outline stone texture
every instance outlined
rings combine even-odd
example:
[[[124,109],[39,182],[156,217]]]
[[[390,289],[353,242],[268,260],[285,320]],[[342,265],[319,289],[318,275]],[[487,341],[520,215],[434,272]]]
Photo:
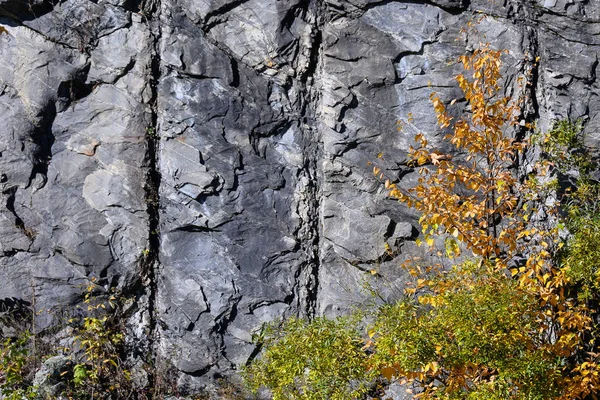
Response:
[[[16,297],[37,304],[40,310],[59,309],[77,304],[81,297],[82,285],[92,277],[100,279],[103,286],[133,287],[138,278],[140,253],[148,244],[148,218],[144,187],[147,171],[146,126],[150,125],[149,108],[143,94],[148,82],[149,57],[143,48],[150,46],[147,28],[125,11],[92,4],[83,3],[76,6],[86,8],[85,14],[107,28],[100,33],[118,38],[122,34],[138,40],[110,56],[102,46],[88,53],[51,39],[52,35],[68,38],[54,31],[63,19],[63,25],[71,23],[75,5],[69,9],[65,3],[56,10],[30,22],[36,29],[4,19],[6,32],[0,36],[0,77],[3,124],[0,133],[0,158],[2,205],[0,228],[4,233],[1,248],[5,257],[0,257],[0,274],[3,285],[1,297]],[[109,75],[123,64],[130,65],[126,76],[104,80],[97,75]],[[49,325],[54,318],[44,310],[36,320],[39,330]],[[52,22],[43,22],[43,18],[52,18]]]
[[[260,46],[278,35],[281,15],[287,10],[262,15],[263,19],[254,21],[256,27],[247,33],[232,34],[229,25],[244,15],[256,18],[256,10],[245,5],[208,31],[199,23],[210,11],[192,9],[182,10],[177,4],[163,4],[161,17],[177,22],[163,35],[161,58],[164,62],[158,90],[158,122],[160,129],[161,214],[161,241],[157,312],[160,319],[161,350],[165,358],[174,359],[177,369],[201,377],[185,384],[192,386],[205,383],[246,362],[255,351],[251,338],[252,331],[263,323],[285,315],[307,312],[311,301],[304,292],[310,289],[310,268],[315,255],[312,246],[311,230],[316,214],[307,192],[313,184],[310,168],[310,128],[303,124],[304,93],[296,75],[281,72],[276,65],[269,66],[272,72],[264,71],[265,49]],[[298,46],[292,35],[282,46]],[[290,4],[287,12],[292,12],[296,4]],[[300,20],[298,29],[309,23]],[[244,44],[257,42],[251,49]]]
[[[131,300],[128,343],[152,354],[177,380],[182,392],[211,387],[220,376],[235,379],[236,369],[258,354],[251,337],[263,323],[291,315],[334,315],[371,299],[363,286],[375,287],[386,300],[399,296],[406,275],[399,265],[405,258],[420,253],[414,242],[418,235],[415,213],[390,200],[372,172],[373,164],[401,186],[413,186],[417,175],[405,164],[407,151],[417,133],[424,133],[432,144],[445,147],[428,99],[433,91],[446,101],[457,99],[454,112],[459,113],[465,105],[453,78],[461,69],[455,59],[484,40],[505,50],[506,91],[515,98],[522,96],[522,118],[547,129],[555,118],[583,119],[589,145],[598,149],[600,125],[597,77],[600,13],[594,2],[553,0],[491,2],[487,0],[378,1],[361,0],[230,0],[194,1],[68,0],[61,2],[0,0],[0,283],[0,311],[36,307],[36,331],[58,324],[57,312],[82,303],[82,288],[94,278],[100,292],[116,286]],[[474,28],[461,34],[470,21]]]

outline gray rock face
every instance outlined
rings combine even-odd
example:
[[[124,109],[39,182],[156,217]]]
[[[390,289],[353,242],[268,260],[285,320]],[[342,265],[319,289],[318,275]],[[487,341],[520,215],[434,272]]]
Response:
[[[235,377],[236,369],[258,354],[251,337],[265,322],[292,315],[334,315],[370,299],[361,288],[368,284],[390,299],[400,294],[405,277],[399,263],[420,251],[414,243],[418,233],[415,213],[386,198],[382,185],[372,174],[373,164],[407,188],[417,179],[404,161],[416,133],[424,133],[432,144],[445,147],[428,98],[433,91],[459,109],[465,105],[453,77],[461,70],[455,59],[484,41],[508,50],[505,60],[507,93],[523,100],[522,118],[546,129],[554,119],[583,118],[589,144],[597,148],[600,141],[600,104],[597,78],[600,12],[592,2],[555,0],[492,2],[485,0],[378,1],[358,0],[243,0],[185,1],[69,0],[60,2],[0,0],[0,283],[0,304],[21,304],[35,308],[37,332],[59,323],[58,312],[81,304],[83,287],[94,278],[100,293],[115,287],[138,302],[130,313],[130,340],[159,362],[156,370],[173,369],[183,392],[208,387],[219,377]],[[475,27],[461,33],[471,20]]]
[[[105,285],[131,287],[138,279],[140,253],[148,244],[148,217],[146,210],[144,185],[148,167],[146,133],[151,117],[144,92],[148,84],[149,56],[143,50],[150,44],[147,29],[141,22],[120,8],[84,3],[60,4],[51,12],[23,22],[9,18],[2,19],[4,31],[0,38],[0,46],[3,60],[0,66],[1,95],[0,100],[4,122],[0,131],[0,159],[2,204],[0,228],[4,234],[1,246],[4,256],[0,258],[0,278],[4,283],[0,298],[18,298],[46,309],[56,310],[78,303],[84,283],[91,277],[102,278]],[[78,29],[70,26],[82,12],[95,28],[88,32],[97,47],[88,51],[75,46]],[[128,37],[136,42],[127,43],[115,56],[121,59],[116,64],[107,59],[105,40],[113,37],[116,45]],[[37,330],[52,324],[53,314],[44,311],[37,320]],[[125,62],[127,56],[130,60],[127,74],[115,73]]]
[[[38,392],[45,398],[57,398],[65,386],[63,382],[61,382],[61,376],[70,372],[73,368],[72,361],[64,356],[53,356],[43,362],[41,368],[36,373],[33,381],[33,385],[38,388]]]
[[[316,205],[313,193],[317,190],[313,155],[317,145],[309,137],[317,134],[305,121],[312,111],[307,112],[306,87],[299,76],[306,65],[294,65],[302,41],[311,42],[302,35],[310,35],[312,11],[298,10],[294,3],[272,10],[272,4],[245,4],[214,21],[217,5],[199,9],[190,5],[162,4],[161,19],[173,21],[162,37],[160,49],[164,64],[158,87],[157,115],[160,128],[160,226],[161,236],[157,310],[160,314],[161,351],[164,358],[173,360],[178,370],[210,380],[246,362],[255,351],[251,338],[252,332],[263,323],[285,315],[308,312],[314,305],[311,275],[316,259]],[[281,19],[293,12],[302,12],[293,28],[295,36],[286,28],[281,37]],[[262,17],[240,34],[239,19],[256,18],[258,7]]]

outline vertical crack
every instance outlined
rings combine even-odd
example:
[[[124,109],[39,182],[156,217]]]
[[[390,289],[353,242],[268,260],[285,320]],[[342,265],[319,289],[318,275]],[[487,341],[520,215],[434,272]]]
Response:
[[[322,154],[319,144],[309,146],[308,150],[311,156],[306,166],[311,183],[308,193],[310,214],[308,224],[308,228],[312,233],[309,255],[309,264],[310,268],[306,291],[307,295],[306,302],[306,312],[308,317],[312,318],[316,316],[320,286],[319,281],[319,275],[321,268],[321,256],[320,251],[321,245],[322,229],[320,221],[321,199],[321,183],[320,185],[322,171],[318,168],[320,155]],[[309,133],[318,133],[314,127],[308,130]]]
[[[525,105],[523,112],[523,116],[526,122],[532,123],[540,117],[539,104],[537,94],[537,89],[539,77],[539,60],[538,62],[539,50],[538,37],[537,30],[532,27],[528,26],[526,28],[527,37],[529,42],[529,53],[525,72],[527,76],[526,86],[527,94],[527,100],[528,104]]]
[[[316,317],[319,292],[319,275],[321,268],[321,225],[320,221],[322,177],[321,165],[320,160],[322,156],[322,144],[318,137],[317,111],[320,98],[320,92],[318,74],[320,73],[322,52],[323,0],[315,0],[313,7],[314,18],[311,51],[307,68],[301,76],[301,83],[306,94],[302,105],[300,115],[304,115],[306,145],[305,170],[310,183],[307,189],[308,216],[307,227],[310,233],[310,240],[307,251],[309,258],[309,276],[306,289],[306,313],[308,317]]]
[[[148,385],[150,398],[155,397],[153,391],[156,386],[156,348],[155,344],[156,336],[156,317],[155,313],[157,290],[157,272],[159,264],[160,229],[159,200],[159,193],[161,177],[158,165],[158,154],[160,143],[159,135],[157,102],[158,94],[158,86],[161,75],[160,62],[160,51],[161,29],[159,17],[160,13],[160,0],[145,0],[141,6],[149,31],[151,39],[151,49],[148,84],[151,92],[151,96],[148,104],[150,109],[150,125],[146,129],[148,170],[145,185],[145,190],[148,218],[148,248],[145,252],[141,266],[142,279],[145,293],[148,297],[149,334],[148,343],[150,355],[148,360],[152,368],[148,372]]]
[[[515,132],[515,139],[520,142],[524,142],[531,133],[532,127],[540,117],[540,109],[538,97],[539,73],[539,46],[537,30],[526,21],[533,19],[535,11],[534,6],[528,3],[517,2],[513,9],[517,10],[515,14],[511,16],[513,23],[517,24],[520,28],[522,33],[522,46],[524,50],[523,74],[525,79],[523,90],[519,95],[520,96],[519,103],[520,113],[519,117],[520,123]],[[527,176],[527,167],[531,162],[530,158],[536,156],[532,154],[523,154],[522,157],[515,157],[515,162],[514,167],[517,174],[523,179]]]
[[[531,18],[534,11],[529,4],[528,7],[522,7],[519,12],[521,15],[516,17],[516,22],[522,24],[521,27],[523,33],[525,44],[527,48],[523,71],[525,78],[525,84],[524,91],[520,105],[521,111],[520,119],[525,123],[521,125],[517,132],[516,140],[523,141],[530,131],[530,127],[540,116],[539,104],[537,92],[537,87],[539,83],[539,70],[538,66],[539,62],[539,47],[537,30],[531,26],[522,22]]]

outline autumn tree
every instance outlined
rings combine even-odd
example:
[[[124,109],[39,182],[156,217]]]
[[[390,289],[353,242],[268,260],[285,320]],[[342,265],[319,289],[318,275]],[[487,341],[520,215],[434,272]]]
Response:
[[[456,121],[452,120],[441,100],[434,94],[431,98],[441,128],[452,128],[446,138],[455,148],[456,157],[430,149],[423,135],[417,135],[418,146],[410,150],[410,159],[420,175],[417,185],[405,191],[386,180],[390,195],[421,213],[420,221],[427,245],[435,250],[434,237],[444,237],[446,257],[453,265],[441,263],[420,267],[414,260],[407,266],[416,279],[416,286],[407,290],[410,295],[397,304],[383,307],[374,328],[376,349],[372,362],[388,378],[399,377],[420,387],[420,397],[467,398],[582,398],[593,393],[599,382],[596,355],[589,341],[593,335],[595,310],[590,308],[590,302],[578,301],[573,265],[584,255],[573,256],[573,239],[565,245],[558,234],[560,212],[569,209],[573,218],[575,195],[567,195],[559,202],[554,177],[557,170],[557,159],[565,151],[550,144],[564,143],[563,133],[572,138],[578,135],[567,122],[558,124],[543,143],[547,157],[536,163],[532,176],[520,177],[515,167],[532,141],[516,141],[510,134],[519,113],[516,104],[501,94],[501,52],[483,45],[471,55],[460,58],[466,72],[456,78],[471,110]],[[573,232],[575,238],[582,230],[591,235],[590,225],[584,223]],[[581,273],[588,280],[596,280],[590,270]],[[404,329],[393,328],[392,321],[402,321]],[[462,250],[466,253],[459,262],[456,257]]]
[[[322,320],[296,325],[283,324],[283,329],[268,337],[264,358],[247,369],[250,380],[258,376],[275,393],[281,393],[281,381],[296,388],[293,395],[277,398],[323,399],[351,395],[353,388],[375,387],[374,375],[389,381],[397,380],[413,389],[416,398],[473,399],[570,399],[593,397],[600,384],[596,348],[597,290],[600,285],[600,219],[596,212],[599,189],[589,174],[591,168],[581,142],[581,127],[568,122],[557,123],[547,135],[532,135],[536,140],[518,141],[512,136],[520,110],[512,100],[501,93],[501,52],[485,45],[460,59],[465,72],[456,77],[468,106],[460,119],[453,120],[441,99],[434,93],[431,98],[440,128],[448,131],[446,138],[454,147],[453,156],[431,148],[423,134],[416,137],[416,146],[409,151],[409,163],[419,175],[416,187],[404,189],[390,179],[384,181],[390,196],[420,212],[424,249],[442,257],[440,262],[430,262],[438,257],[411,258],[404,265],[415,279],[398,302],[379,307],[364,339],[355,333],[352,340],[340,333],[349,331],[333,321],[338,336],[320,335]],[[354,345],[337,347],[337,358],[354,367],[363,366],[362,374],[341,375],[344,369],[323,368],[315,353],[298,346],[298,338],[317,347],[327,341]],[[516,167],[534,145],[542,148],[543,154],[528,176],[521,176]],[[567,166],[579,172],[567,191],[559,184]],[[333,380],[337,384],[328,395],[319,397],[319,389]],[[278,363],[277,354],[287,354],[286,363]],[[373,172],[385,179],[377,167]],[[359,353],[357,343],[364,343]]]

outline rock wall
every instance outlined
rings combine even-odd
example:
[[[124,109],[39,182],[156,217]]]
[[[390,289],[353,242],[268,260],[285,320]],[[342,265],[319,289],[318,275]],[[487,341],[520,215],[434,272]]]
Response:
[[[484,41],[505,49],[506,91],[522,101],[523,121],[536,121],[543,130],[556,118],[584,118],[589,145],[600,142],[600,99],[596,74],[600,42],[600,4],[594,0],[473,0],[385,1],[351,0],[87,0],[0,0],[0,308],[7,311],[20,305],[36,309],[35,328],[40,332],[61,324],[60,311],[81,305],[83,288],[94,277],[100,291],[118,287],[129,300],[129,343],[162,368],[174,370],[181,388],[196,389],[229,375],[258,353],[250,337],[264,322],[291,315],[335,314],[370,299],[362,287],[373,284],[385,298],[397,296],[404,280],[399,261],[416,251],[417,226],[414,213],[389,199],[372,173],[372,162],[403,185],[411,186],[416,178],[404,159],[415,134],[424,132],[432,143],[443,145],[428,96],[435,91],[446,101],[457,98],[457,110],[465,104],[452,77],[458,73],[457,57]]]

